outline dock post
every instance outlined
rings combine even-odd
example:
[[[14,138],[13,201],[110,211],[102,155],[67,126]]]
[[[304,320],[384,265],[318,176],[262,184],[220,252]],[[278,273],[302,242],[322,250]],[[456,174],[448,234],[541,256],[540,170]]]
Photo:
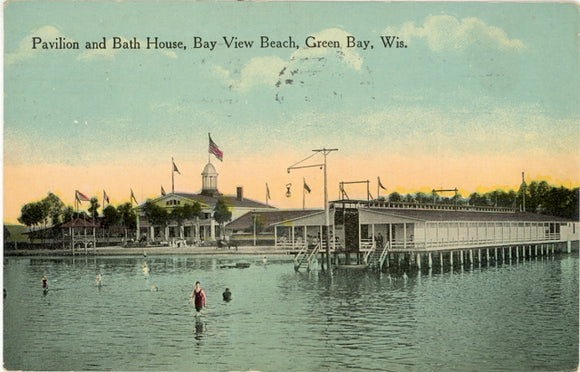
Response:
[[[496,263],[498,259],[497,248],[496,246],[494,249],[494,259]]]
[[[501,248],[502,258],[502,263],[505,263],[505,247],[503,247]]]
[[[519,260],[519,250],[517,246],[516,247],[516,260],[520,261]]]
[[[566,244],[567,244],[567,253],[571,253],[571,242],[569,239]]]
[[[432,252],[429,252],[428,257],[428,266],[431,270],[432,266]]]
[[[486,259],[488,263],[490,261],[490,257],[489,248],[486,248]]]
[[[454,252],[452,251],[450,251],[450,266],[453,267],[453,256]]]
[[[473,255],[473,249],[470,249],[469,252],[469,256],[470,264],[473,265],[474,256]]]
[[[421,269],[421,257],[420,253],[417,253],[416,258],[416,263],[419,270]]]
[[[460,262],[462,266],[464,265],[464,261],[463,250],[460,250],[459,252],[460,258]]]
[[[443,269],[443,252],[440,252],[439,254],[440,260],[440,264],[442,271]]]
[[[481,263],[481,249],[478,249],[478,262]]]
[[[537,256],[538,254],[538,246],[536,245],[534,245],[534,251],[535,251],[534,255]]]

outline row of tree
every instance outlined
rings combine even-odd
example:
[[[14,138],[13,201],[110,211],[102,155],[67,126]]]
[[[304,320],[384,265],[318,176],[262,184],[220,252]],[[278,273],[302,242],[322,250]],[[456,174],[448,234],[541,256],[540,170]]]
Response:
[[[80,211],[76,210],[71,206],[66,206],[57,195],[49,191],[47,195],[43,200],[30,202],[23,205],[21,209],[21,214],[17,221],[28,227],[48,227],[49,225],[56,226],[70,221],[76,218],[82,218],[86,220],[91,220],[96,223],[100,223],[105,227],[110,227],[116,225],[131,229],[136,228],[136,215],[130,202],[126,202],[115,207],[109,203],[103,210],[103,218],[99,219],[99,211],[100,205],[96,197],[91,198],[89,202],[90,204],[86,211]]]
[[[499,189],[481,194],[475,192],[464,198],[458,193],[451,197],[440,196],[435,193],[429,194],[419,192],[412,194],[402,195],[396,192],[390,193],[387,200],[395,202],[426,203],[445,203],[461,205],[492,206],[524,209],[529,212],[537,213],[579,220],[579,188],[570,189],[550,185],[545,181],[534,181],[527,185],[522,185],[518,191],[511,190],[507,191]],[[79,217],[99,223],[105,228],[119,226],[132,229],[136,228],[136,215],[131,203],[127,202],[115,207],[109,203],[102,211],[102,218],[98,218],[100,206],[96,197],[90,199],[90,204],[86,211],[77,211],[71,206],[66,206],[53,192],[48,192],[44,199],[23,205],[18,221],[28,227],[47,227],[50,223],[53,227]],[[179,226],[186,220],[198,219],[201,214],[201,206],[197,202],[174,207],[169,211],[148,199],[143,206],[144,213],[149,222],[156,226],[167,226],[174,220]],[[224,200],[220,198],[213,209],[213,218],[222,226],[231,219],[232,214]]]
[[[136,213],[129,201],[115,207],[109,204],[102,209],[102,217],[98,216],[100,205],[96,196],[90,199],[87,211],[76,211],[72,206],[66,206],[53,192],[49,192],[43,200],[27,203],[21,209],[21,214],[17,221],[28,227],[48,227],[49,223],[54,227],[77,218],[82,218],[86,220],[90,220],[106,229],[116,226],[131,229],[136,229]],[[194,220],[198,222],[201,215],[201,205],[196,202],[173,207],[170,211],[160,206],[149,199],[143,205],[143,213],[151,225],[165,227],[174,221],[180,226],[187,220]],[[222,226],[231,219],[232,214],[224,200],[220,198],[213,209],[213,218]]]
[[[528,185],[522,185],[518,191],[512,190],[507,191],[499,189],[489,192],[481,194],[475,192],[464,198],[458,193],[451,197],[441,196],[436,193],[426,194],[421,192],[410,194],[402,195],[396,192],[389,194],[388,200],[394,202],[425,203],[441,203],[461,205],[490,206],[520,209],[528,212],[537,213],[567,218],[575,220],[579,220],[579,200],[580,188],[569,189],[562,186],[558,187],[550,185],[545,181],[533,181]]]

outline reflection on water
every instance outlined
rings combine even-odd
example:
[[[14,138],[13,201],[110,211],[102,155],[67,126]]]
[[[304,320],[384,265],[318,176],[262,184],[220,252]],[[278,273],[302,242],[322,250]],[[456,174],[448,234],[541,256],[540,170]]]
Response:
[[[250,370],[286,371],[389,370],[525,371],[572,370],[578,366],[578,255],[522,262],[507,266],[457,269],[442,273],[429,272],[409,273],[406,280],[400,275],[353,270],[294,272],[291,259],[271,257],[266,261],[259,257],[222,258],[191,256],[143,257],[8,258],[4,261],[4,283],[7,293],[4,303],[4,359],[6,368],[30,370],[162,370],[207,371]],[[207,295],[207,307],[197,316],[188,296],[198,279]],[[44,296],[40,279],[44,273],[48,276],[49,290]],[[228,302],[222,300],[224,288],[231,288],[232,300]],[[237,262],[251,262],[250,268],[233,268]],[[94,283],[97,272],[102,274],[101,286]]]

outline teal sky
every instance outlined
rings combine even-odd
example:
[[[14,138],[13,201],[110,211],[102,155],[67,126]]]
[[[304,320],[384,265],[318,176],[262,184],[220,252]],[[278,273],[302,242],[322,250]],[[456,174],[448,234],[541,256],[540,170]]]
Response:
[[[387,3],[109,2],[57,2],[15,1],[4,4],[5,49],[4,62],[4,166],[10,167],[53,165],[90,167],[105,164],[142,167],[167,162],[170,157],[203,165],[207,160],[207,131],[225,152],[225,159],[244,167],[243,159],[261,159],[268,164],[272,153],[289,154],[280,170],[311,153],[311,149],[327,146],[341,148],[336,160],[353,159],[375,159],[373,174],[382,174],[380,159],[390,163],[394,155],[443,162],[449,159],[480,159],[482,164],[520,157],[530,168],[536,159],[543,165],[534,174],[545,174],[549,168],[553,178],[578,183],[579,139],[578,8],[573,4],[535,3]],[[234,36],[259,43],[261,34],[280,41],[292,36],[301,49],[226,49],[221,37]],[[304,39],[311,35],[342,40],[348,35],[371,42],[375,49],[304,49]],[[142,50],[85,51],[83,43],[116,37],[141,40]],[[33,35],[51,41],[58,37],[80,42],[81,50],[31,50]],[[160,40],[182,40],[189,48],[185,50],[153,51],[144,49],[145,38],[158,36]],[[214,51],[191,49],[194,35],[219,42]],[[381,35],[397,35],[408,48],[382,48]],[[18,186],[5,174],[5,195]],[[518,184],[519,174],[511,175]]]

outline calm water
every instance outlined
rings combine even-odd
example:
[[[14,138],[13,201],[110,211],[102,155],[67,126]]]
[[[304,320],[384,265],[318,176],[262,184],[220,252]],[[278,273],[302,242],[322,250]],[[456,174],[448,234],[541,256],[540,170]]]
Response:
[[[579,332],[578,255],[573,254],[497,267],[493,266],[440,273],[413,274],[408,279],[365,271],[338,270],[331,276],[319,271],[295,273],[291,260],[271,257],[265,265],[259,257],[218,258],[189,256],[147,257],[151,271],[148,279],[142,273],[143,257],[9,258],[4,259],[4,285],[8,293],[4,303],[4,367],[11,370],[150,370],[215,371],[244,370],[275,371],[355,371],[374,370],[397,371],[538,371],[575,370],[578,365]],[[208,298],[207,308],[198,319],[188,297],[196,280],[201,281]],[[248,269],[219,268],[243,260],[252,264]],[[44,272],[49,278],[49,292],[43,296],[40,280]],[[233,291],[233,300],[227,304],[220,296],[226,286]],[[104,285],[100,288],[95,285],[96,271],[102,271]]]

